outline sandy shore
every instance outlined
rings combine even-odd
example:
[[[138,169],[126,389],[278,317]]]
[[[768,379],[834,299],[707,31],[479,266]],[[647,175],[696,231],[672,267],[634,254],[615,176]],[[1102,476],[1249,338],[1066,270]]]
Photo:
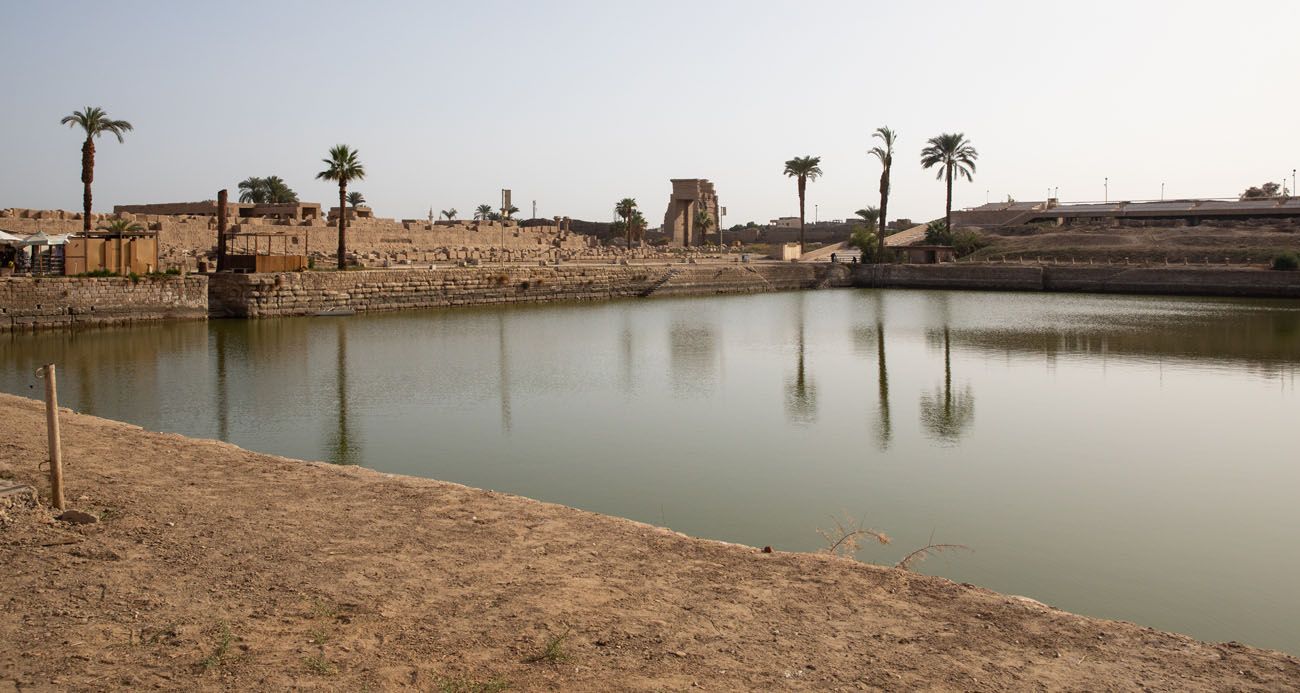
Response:
[[[0,533],[4,609],[0,613],[0,690],[204,689],[445,690],[917,690],[1294,690],[1300,687],[1300,661],[1284,654],[1231,644],[1211,644],[1126,623],[1085,618],[951,581],[817,555],[776,553],[684,536],[652,526],[459,485],[256,454],[227,444],[148,432],[117,422],[67,413],[62,418],[70,506],[102,516],[96,525],[59,523],[42,509],[10,509]],[[0,394],[0,476],[44,487],[38,467],[45,459],[42,404]]]

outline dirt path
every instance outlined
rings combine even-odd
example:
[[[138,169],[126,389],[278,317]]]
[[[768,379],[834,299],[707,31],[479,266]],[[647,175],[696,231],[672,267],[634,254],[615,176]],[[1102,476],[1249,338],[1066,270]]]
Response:
[[[914,690],[1280,690],[1300,688],[1300,660],[1235,644],[1214,645],[1125,623],[1084,618],[953,582],[816,555],[775,553],[686,537],[647,525],[458,485],[260,455],[221,443],[157,434],[107,420],[67,413],[62,419],[71,505],[103,516],[97,525],[68,525],[39,510],[10,510],[0,533],[0,690],[212,689],[437,690]],[[0,394],[0,477],[36,483],[44,456],[43,411],[37,402]]]

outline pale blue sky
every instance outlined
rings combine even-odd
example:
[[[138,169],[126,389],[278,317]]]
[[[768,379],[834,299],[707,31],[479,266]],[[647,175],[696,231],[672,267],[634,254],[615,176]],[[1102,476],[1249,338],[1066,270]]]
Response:
[[[1053,186],[1065,200],[1100,199],[1108,175],[1111,199],[1158,198],[1162,180],[1169,196],[1224,196],[1300,167],[1296,138],[1299,3],[1145,2],[543,2],[80,2],[0,0],[0,137],[4,137],[0,206],[80,209],[79,136],[58,124],[59,117],[90,103],[136,125],[125,145],[101,139],[96,172],[96,210],[115,204],[204,199],[250,175],[279,174],[306,199],[328,203],[335,189],[312,179],[327,148],[342,141],[357,147],[370,175],[358,185],[380,215],[407,218],[454,206],[465,216],[509,186],[526,214],[536,198],[539,214],[608,220],[615,200],[632,195],[655,225],[661,220],[672,176],[714,179],[731,224],[797,213],[794,182],[781,177],[782,161],[796,155],[822,155],[825,177],[810,186],[809,217],[819,203],[822,219],[842,218],[876,199],[878,166],[866,156],[872,129],[887,123],[900,133],[890,215],[927,219],[942,214],[942,186],[916,164],[925,138],[946,131],[964,131],[982,153],[975,182],[957,187],[956,207],[1005,197],[1040,198]]]

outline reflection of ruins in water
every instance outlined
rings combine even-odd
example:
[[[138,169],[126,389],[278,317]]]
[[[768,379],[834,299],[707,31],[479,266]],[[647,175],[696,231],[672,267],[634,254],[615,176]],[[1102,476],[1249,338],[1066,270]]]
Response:
[[[669,351],[672,386],[675,393],[687,395],[700,395],[710,393],[718,381],[717,342],[714,325],[702,316],[693,320],[683,317],[672,321],[669,330]]]
[[[800,294],[795,314],[797,323],[796,340],[796,351],[797,359],[795,377],[786,383],[785,406],[787,418],[791,423],[803,425],[814,423],[817,417],[816,385],[808,376],[806,366],[806,357],[804,295]]]
[[[508,351],[505,330],[505,313],[497,312],[498,330],[499,376],[501,419],[503,432],[509,433],[512,425],[511,402],[510,395]]]
[[[932,437],[945,442],[955,443],[974,419],[974,399],[969,384],[955,392],[952,383],[950,330],[945,325],[941,334],[944,362],[944,378],[942,387],[934,391],[922,394],[920,405],[920,412],[922,424]],[[927,341],[934,343],[940,340],[938,333],[927,331]]]

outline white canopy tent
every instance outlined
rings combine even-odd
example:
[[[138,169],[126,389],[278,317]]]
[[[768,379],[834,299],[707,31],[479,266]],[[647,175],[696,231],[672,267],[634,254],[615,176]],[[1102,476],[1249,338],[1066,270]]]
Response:
[[[38,232],[21,240],[21,244],[25,247],[32,246],[48,246],[67,245],[69,234],[48,236],[42,232]]]

